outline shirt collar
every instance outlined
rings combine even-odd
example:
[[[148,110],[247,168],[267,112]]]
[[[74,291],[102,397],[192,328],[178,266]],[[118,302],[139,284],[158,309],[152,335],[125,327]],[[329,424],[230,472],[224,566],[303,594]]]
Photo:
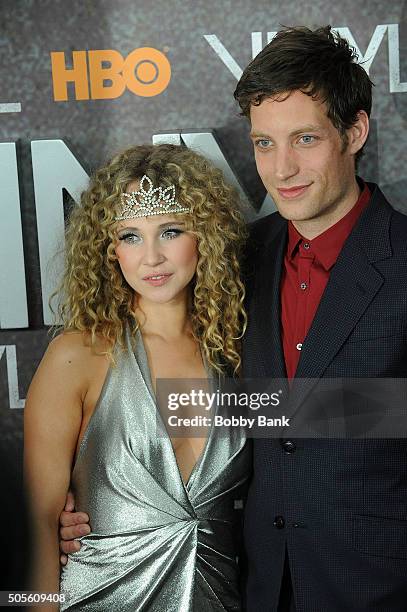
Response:
[[[308,252],[313,254],[325,269],[328,272],[335,263],[344,244],[359,217],[368,204],[371,195],[366,183],[362,182],[362,190],[358,199],[355,204],[347,214],[335,224],[311,241],[304,238],[296,229],[290,220],[288,224],[288,236],[287,255],[291,259],[296,255],[298,245],[302,242],[308,243],[310,247]]]

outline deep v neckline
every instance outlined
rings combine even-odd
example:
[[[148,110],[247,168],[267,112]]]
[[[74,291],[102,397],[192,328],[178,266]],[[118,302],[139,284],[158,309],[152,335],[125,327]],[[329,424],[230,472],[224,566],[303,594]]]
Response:
[[[163,437],[170,449],[171,457],[176,469],[180,483],[188,498],[198,471],[203,464],[207,455],[211,442],[214,427],[213,423],[214,419],[212,418],[208,433],[202,450],[194,464],[190,473],[186,481],[183,479],[177,459],[174,447],[172,441],[157,404],[156,395],[152,384],[151,375],[147,354],[141,331],[137,329],[134,344],[132,341],[130,331],[127,330],[129,342],[129,346],[151,400],[154,406],[156,422],[160,427],[163,432]],[[144,373],[137,357],[139,356],[146,365],[146,370]],[[207,365],[206,361],[203,356],[203,362],[206,373],[211,373]],[[207,380],[210,387],[213,379],[209,375]]]

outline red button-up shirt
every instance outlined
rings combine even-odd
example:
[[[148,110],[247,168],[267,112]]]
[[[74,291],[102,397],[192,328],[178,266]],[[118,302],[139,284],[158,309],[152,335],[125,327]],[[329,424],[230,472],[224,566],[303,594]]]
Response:
[[[288,243],[282,272],[281,287],[281,323],[282,341],[287,374],[290,379],[294,377],[298,364],[303,343],[308,332],[329,279],[330,272],[336,261],[347,239],[360,215],[368,204],[370,197],[369,190],[366,183],[356,203],[348,213],[334,225],[312,240],[308,240],[300,235],[291,222],[288,223]]]

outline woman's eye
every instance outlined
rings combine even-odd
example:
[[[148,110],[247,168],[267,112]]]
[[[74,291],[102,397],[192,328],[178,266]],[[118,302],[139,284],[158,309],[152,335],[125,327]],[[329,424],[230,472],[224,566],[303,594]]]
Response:
[[[141,241],[140,237],[136,234],[132,233],[121,234],[123,235],[119,236],[119,241],[123,241],[129,244],[133,244],[137,243]]]
[[[175,238],[182,233],[183,233],[182,230],[177,229],[173,228],[169,228],[162,233],[162,237],[168,240],[174,239]]]

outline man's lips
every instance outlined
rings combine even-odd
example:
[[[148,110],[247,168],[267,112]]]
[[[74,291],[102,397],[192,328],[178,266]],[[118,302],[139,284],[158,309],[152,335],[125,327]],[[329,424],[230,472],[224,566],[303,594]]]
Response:
[[[143,276],[143,280],[154,286],[159,286],[165,284],[169,279],[172,275],[172,273],[164,273],[162,274],[151,274],[144,277]]]
[[[301,195],[307,190],[310,185],[310,184],[306,185],[300,185],[289,188],[277,188],[278,193],[284,198],[288,199],[292,199],[297,197]]]

